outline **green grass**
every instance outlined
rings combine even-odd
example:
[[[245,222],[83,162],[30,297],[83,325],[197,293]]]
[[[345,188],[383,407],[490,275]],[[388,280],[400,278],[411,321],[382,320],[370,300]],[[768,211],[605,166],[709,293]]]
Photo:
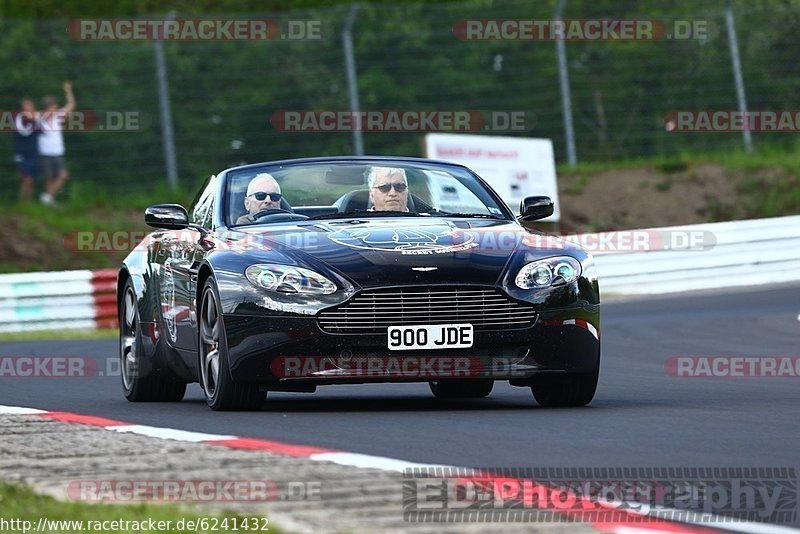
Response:
[[[757,177],[750,177],[740,184],[739,191],[745,199],[744,204],[747,213],[752,217],[772,217],[790,214],[800,214],[800,181],[796,176],[791,177],[782,177],[778,180],[766,181]]]
[[[43,532],[69,534],[88,531],[101,532],[166,532],[170,533],[197,532],[210,532],[215,520],[217,523],[217,531],[226,532],[233,531],[232,522],[237,521],[240,530],[245,516],[234,514],[223,514],[169,505],[151,504],[120,505],[92,504],[77,502],[62,502],[47,496],[38,495],[27,487],[0,482],[0,509],[2,509],[2,521],[17,520],[31,522],[27,525],[29,533],[38,527],[40,517],[51,521],[48,528],[44,528]],[[103,529],[102,524],[97,528],[89,529],[90,521],[151,521],[164,521],[163,526],[167,526],[167,521],[171,521],[170,528],[162,530],[107,528],[113,526],[108,522]],[[182,519],[195,521],[205,517],[210,521],[207,529],[177,528],[178,521]],[[17,523],[18,528],[14,528],[14,524],[0,525],[0,532],[22,532],[23,523]],[[84,529],[74,524],[53,524],[52,521],[82,521]],[[227,517],[229,528],[224,530],[219,526]],[[273,525],[269,525],[269,532],[279,532]],[[261,526],[263,518],[256,518]]]
[[[51,330],[20,332],[0,333],[0,342],[26,341],[33,340],[39,341],[56,340],[73,340],[96,339],[116,339],[119,333],[116,328],[104,328],[87,330],[81,329]]]
[[[658,191],[663,191],[661,192],[668,191],[672,187],[673,181],[668,177],[666,177],[661,180],[655,183],[654,188]]]
[[[634,157],[611,161],[589,162],[580,162],[573,167],[563,163],[557,165],[557,172],[570,174],[585,173],[595,173],[620,169],[625,169],[641,167],[653,167],[661,172],[668,173],[680,172],[688,169],[692,165],[706,163],[719,163],[731,170],[753,171],[775,166],[783,168],[787,173],[800,174],[800,141],[792,147],[786,148],[770,146],[761,147],[757,145],[753,153],[748,153],[744,149],[728,150],[700,153],[681,152],[669,155],[663,155],[644,157]]]
[[[573,180],[567,190],[568,193],[576,195],[582,193],[585,187],[589,181],[589,174],[578,174]]]
[[[661,172],[668,174],[682,172],[688,169],[689,165],[685,160],[679,159],[673,160],[667,160],[661,161],[656,163],[655,168]]]
[[[706,161],[710,155],[684,154],[676,154],[674,155],[667,155],[644,157],[633,157],[620,160],[591,162],[580,162],[574,166],[570,166],[564,163],[557,164],[557,174],[597,173],[621,169],[626,169],[642,167],[670,168],[679,165],[687,165],[693,162]]]
[[[800,214],[800,150],[788,151],[777,149],[769,149],[751,153],[737,152],[719,160],[731,176],[739,175],[737,188],[748,217],[758,218]]]

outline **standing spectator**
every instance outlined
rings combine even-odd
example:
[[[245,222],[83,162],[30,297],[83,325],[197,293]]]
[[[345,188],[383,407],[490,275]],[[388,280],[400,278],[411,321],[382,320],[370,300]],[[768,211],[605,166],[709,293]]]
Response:
[[[69,177],[65,164],[64,158],[65,150],[62,131],[66,115],[75,109],[75,100],[70,81],[64,81],[63,88],[66,100],[66,105],[59,109],[56,99],[52,96],[44,97],[43,102],[45,109],[41,117],[41,124],[42,132],[38,139],[38,146],[42,170],[45,178],[45,191],[41,194],[40,199],[44,204],[53,204],[55,197]]]
[[[41,133],[34,103],[32,99],[26,97],[21,100],[21,112],[15,116],[14,139],[14,160],[18,167],[20,179],[20,199],[27,202],[33,200],[34,190],[34,181],[38,176],[38,145],[37,138]]]

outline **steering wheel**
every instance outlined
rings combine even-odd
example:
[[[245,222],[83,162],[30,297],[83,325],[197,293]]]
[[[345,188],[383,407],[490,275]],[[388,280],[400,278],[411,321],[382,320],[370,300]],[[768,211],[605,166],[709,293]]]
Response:
[[[253,218],[257,220],[262,217],[272,214],[281,213],[293,213],[289,211],[281,208],[275,208],[271,209],[266,209],[259,212],[253,215]]]
[[[263,210],[253,215],[254,222],[279,222],[284,221],[305,220],[309,218],[304,215],[292,213],[291,211],[280,208]]]

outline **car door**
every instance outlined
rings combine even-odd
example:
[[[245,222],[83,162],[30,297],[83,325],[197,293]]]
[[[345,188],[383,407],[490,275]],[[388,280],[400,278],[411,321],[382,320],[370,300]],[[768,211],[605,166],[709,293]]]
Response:
[[[171,304],[173,312],[175,331],[174,346],[192,353],[197,350],[196,284],[198,270],[206,251],[202,248],[210,242],[204,239],[204,232],[197,228],[188,228],[178,232],[178,242],[174,245],[176,250],[169,263],[164,265],[165,278],[172,278],[173,298]],[[212,176],[208,180],[189,211],[189,222],[210,231],[216,190],[216,179]]]
[[[189,230],[172,230],[164,233],[161,239],[161,268],[160,287],[161,311],[166,333],[172,346],[182,348],[186,345],[182,335],[183,327],[189,319],[189,310],[186,305],[189,276],[188,272],[192,257]]]

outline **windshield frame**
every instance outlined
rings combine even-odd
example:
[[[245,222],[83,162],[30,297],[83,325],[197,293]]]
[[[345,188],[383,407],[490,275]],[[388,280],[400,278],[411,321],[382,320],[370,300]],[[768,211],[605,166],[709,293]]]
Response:
[[[493,201],[502,214],[494,217],[498,220],[515,221],[516,217],[496,191],[482,178],[470,169],[462,165],[450,162],[417,158],[353,158],[314,158],[258,163],[228,169],[220,174],[220,200],[218,204],[221,221],[226,228],[244,228],[284,224],[288,222],[258,223],[243,225],[236,225],[230,218],[230,181],[239,178],[242,172],[257,174],[261,172],[268,172],[290,167],[331,165],[347,165],[357,164],[381,166],[397,166],[422,170],[439,170],[451,173],[464,173],[470,176]],[[374,218],[389,218],[393,216],[390,211],[383,214],[376,214]],[[433,212],[430,216],[446,218],[451,215]],[[342,219],[344,213],[332,214],[334,218]],[[291,224],[300,223],[305,221],[291,221]],[[315,223],[326,219],[313,219]],[[466,216],[456,214],[455,217],[463,218]],[[360,214],[354,213],[353,217],[358,218]],[[427,215],[418,215],[423,219]]]

